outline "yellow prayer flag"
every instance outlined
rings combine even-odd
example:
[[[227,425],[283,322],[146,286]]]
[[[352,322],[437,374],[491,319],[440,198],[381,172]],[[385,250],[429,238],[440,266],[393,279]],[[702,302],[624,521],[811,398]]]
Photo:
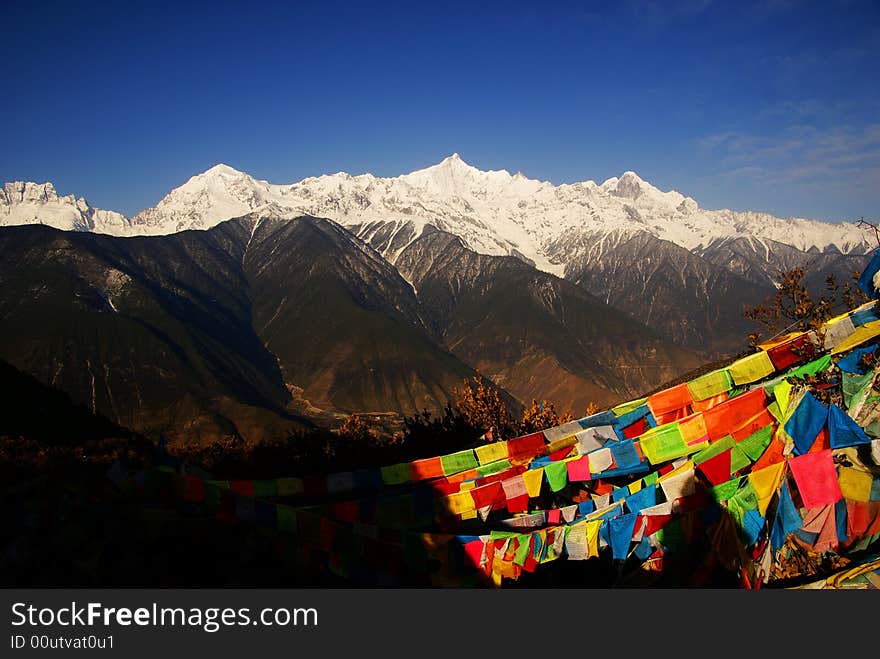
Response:
[[[304,484],[302,479],[297,477],[290,477],[288,478],[279,478],[277,482],[278,494],[280,496],[291,496],[301,494],[304,490]]]
[[[524,481],[526,490],[530,498],[539,497],[542,484],[544,472],[543,466],[542,468],[528,470],[522,474],[523,481]]]
[[[496,461],[502,460],[508,457],[508,450],[507,441],[495,442],[482,445],[474,449],[476,455],[480,465],[484,465]]]
[[[769,340],[765,342],[758,344],[758,348],[763,351],[768,351],[775,347],[784,344],[801,336],[805,333],[801,332],[795,331],[783,335]]]
[[[694,400],[699,401],[705,400],[722,393],[729,391],[731,387],[730,375],[726,369],[720,369],[700,376],[691,381],[687,382],[687,386]]]
[[[696,414],[679,422],[679,428],[686,445],[692,448],[708,446],[709,437],[707,428],[702,414]]]
[[[586,522],[587,554],[587,558],[598,557],[598,544],[599,530],[604,520],[594,520]]]
[[[642,489],[643,485],[643,481],[644,480],[640,479],[628,485],[628,487],[630,494],[634,494]]]
[[[739,385],[745,384],[757,381],[762,379],[773,373],[775,369],[767,352],[762,350],[738,360],[729,366],[728,370],[733,380],[734,384]]]
[[[440,500],[442,509],[453,514],[461,515],[461,514],[475,510],[475,505],[472,497],[469,491],[465,491],[445,496]]]
[[[634,410],[647,402],[647,397],[621,404],[611,409],[615,416],[619,417]]]
[[[831,353],[833,355],[848,351],[865,342],[879,335],[880,335],[880,320],[869,322],[856,328],[854,332],[840,343],[832,348]]]
[[[753,472],[749,476],[749,480],[757,495],[759,511],[762,516],[764,516],[768,506],[782,479],[786,463],[784,461]]]
[[[790,398],[790,393],[792,389],[792,385],[786,380],[783,380],[774,386],[773,393],[779,406],[780,411],[785,414],[788,409]]]
[[[840,488],[844,498],[860,502],[866,502],[870,500],[873,478],[871,474],[861,470],[848,467],[841,467],[838,474]]]

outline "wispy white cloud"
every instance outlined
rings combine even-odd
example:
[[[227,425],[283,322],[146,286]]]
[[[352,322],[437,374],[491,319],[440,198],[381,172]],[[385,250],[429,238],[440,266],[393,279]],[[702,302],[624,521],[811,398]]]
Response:
[[[823,128],[807,124],[794,124],[774,134],[753,134],[735,131],[723,132],[702,137],[698,142],[698,147],[718,164],[718,175],[753,179],[762,183],[777,184],[831,185],[847,188],[863,188],[876,180],[880,174],[880,123],[863,126],[839,126]]]

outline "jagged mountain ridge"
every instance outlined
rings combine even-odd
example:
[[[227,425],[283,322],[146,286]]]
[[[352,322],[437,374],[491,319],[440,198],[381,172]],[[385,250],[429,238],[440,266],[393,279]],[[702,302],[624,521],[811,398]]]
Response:
[[[33,224],[42,224],[63,230],[80,231],[90,231],[112,235],[129,235],[131,231],[131,222],[120,213],[92,208],[84,198],[77,198],[73,195],[59,196],[51,182],[41,184],[17,181],[5,184],[0,191],[0,226],[9,226]]]
[[[712,356],[737,353],[743,346],[743,340],[753,328],[753,324],[742,316],[743,308],[771,295],[773,290],[766,279],[751,280],[734,272],[723,263],[714,263],[680,246],[644,231],[631,233],[582,234],[577,241],[567,245],[576,254],[567,261],[566,278],[601,297],[603,301],[625,311],[631,316],[656,329],[679,344]]]
[[[428,231],[404,248],[396,262],[400,271],[414,285],[445,347],[523,401],[547,399],[580,413],[591,403],[620,400],[641,392],[648,383],[659,384],[701,363],[695,353],[679,348],[655,332],[599,300],[575,284],[536,269],[514,257],[481,255],[468,248],[459,237],[441,231]]]
[[[797,218],[777,218],[765,213],[701,209],[695,200],[675,191],[661,191],[630,171],[599,184],[592,181],[558,185],[503,171],[480,171],[454,154],[434,166],[392,178],[342,173],[307,178],[289,185],[271,184],[222,164],[196,175],[167,195],[157,205],[113,226],[111,231],[102,225],[58,226],[126,235],[165,234],[187,229],[204,229],[271,203],[293,215],[305,214],[333,219],[375,246],[374,234],[381,229],[388,234],[405,234],[406,240],[387,240],[383,255],[393,262],[407,242],[418,237],[428,225],[459,236],[477,253],[520,256],[532,261],[538,268],[561,276],[573,251],[562,238],[573,233],[646,232],[692,251],[711,250],[711,244],[745,237],[760,245],[785,244],[801,251],[864,253],[870,245],[864,233],[854,226]],[[12,210],[19,202],[8,195],[0,200],[3,224],[22,223]],[[8,186],[36,185],[16,183]]]
[[[781,219],[763,213],[702,210],[695,200],[674,191],[662,192],[630,171],[599,184],[591,181],[558,186],[504,171],[480,171],[454,154],[436,165],[391,179],[342,173],[309,178],[289,185],[270,184],[225,165],[216,165],[172,191],[155,206],[127,219],[114,215],[111,221],[58,221],[63,228],[127,235],[163,235],[190,229],[207,229],[228,218],[259,210],[281,219],[305,214],[334,219],[395,265],[408,247],[434,229],[461,237],[467,247],[482,255],[513,256],[543,271],[566,278],[616,308],[662,331],[668,338],[713,358],[736,350],[750,326],[742,319],[742,308],[759,302],[772,291],[778,270],[799,265],[809,267],[812,290],[822,289],[825,277],[832,272],[842,281],[864,265],[870,246],[867,235],[855,226],[795,218]],[[15,209],[22,204],[8,193],[0,201],[0,223],[15,223],[23,218],[52,224],[60,216],[54,212],[43,218],[34,208],[39,195],[30,194],[26,212]],[[65,196],[67,207],[86,203]],[[15,189],[35,184],[13,184]]]

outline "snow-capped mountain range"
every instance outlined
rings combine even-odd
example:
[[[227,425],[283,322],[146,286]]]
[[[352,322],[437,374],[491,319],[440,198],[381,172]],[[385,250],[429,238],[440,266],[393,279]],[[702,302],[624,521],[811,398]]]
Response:
[[[870,248],[867,234],[853,224],[831,223],[799,218],[778,218],[765,213],[702,209],[695,200],[675,191],[661,191],[630,171],[599,184],[592,181],[558,185],[503,171],[483,171],[464,162],[456,153],[433,166],[392,178],[342,173],[312,177],[290,184],[270,184],[221,163],[193,177],[162,199],[158,204],[128,219],[116,212],[92,209],[85,200],[71,195],[59,197],[50,183],[8,183],[0,193],[0,225],[44,223],[65,230],[91,231],[121,236],[168,234],[190,229],[208,229],[223,221],[270,205],[273,215],[309,215],[328,218],[342,224],[394,262],[399,254],[429,226],[457,235],[479,254],[519,256],[546,272],[564,277],[567,264],[587,250],[601,251],[603,236],[621,237],[645,232],[699,254],[714,245],[740,239],[749,240],[757,251],[769,251],[774,244],[787,245],[801,251],[864,253]]]

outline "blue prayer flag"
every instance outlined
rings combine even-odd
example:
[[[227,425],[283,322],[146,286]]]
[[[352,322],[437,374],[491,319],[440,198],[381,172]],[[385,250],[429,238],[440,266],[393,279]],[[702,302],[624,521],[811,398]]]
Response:
[[[641,461],[636,450],[633,440],[624,440],[616,444],[609,446],[616,465],[617,469],[627,469],[639,465]]]
[[[602,426],[613,425],[618,419],[611,410],[607,410],[588,417],[580,419],[577,421],[583,429]]]
[[[656,484],[652,484],[627,497],[626,504],[630,512],[634,513],[646,508],[654,506],[657,502],[656,489]]]
[[[869,443],[872,441],[857,423],[843,410],[836,405],[832,404],[829,410],[829,416],[828,420],[830,435],[830,444],[833,449]]]
[[[874,276],[880,269],[880,249],[875,251],[870,262],[862,272],[857,284],[858,288],[867,294],[869,297],[874,298],[878,297],[877,291],[874,286],[873,281]]]
[[[612,555],[615,560],[624,560],[627,555],[638,515],[634,512],[611,519],[608,523],[610,527],[610,544],[612,548]]]
[[[783,483],[780,492],[775,521],[773,527],[771,535],[771,543],[774,553],[784,544],[785,540],[789,534],[799,529],[802,525],[802,519],[791,498],[787,483]]]
[[[794,441],[796,451],[798,455],[806,454],[815,441],[818,435],[828,420],[829,411],[811,392],[807,392],[794,412],[784,426],[786,432]]]
[[[746,545],[750,546],[755,544],[759,537],[761,532],[764,527],[764,519],[757,510],[746,510],[743,516],[743,529],[746,539]]]
[[[847,507],[845,499],[840,499],[835,505],[836,531],[839,542],[845,542],[848,540],[847,529],[847,523],[848,519],[847,512]]]
[[[590,513],[594,510],[594,502],[589,499],[578,504],[578,511],[580,515],[585,516]]]
[[[841,371],[862,375],[866,372],[864,368],[860,366],[861,359],[864,355],[874,353],[878,349],[876,345],[864,348],[859,348],[850,352],[847,356],[840,359],[837,364]]]
[[[637,546],[634,551],[635,555],[640,559],[638,560],[645,561],[652,554],[654,550],[649,541],[647,537],[643,537]]]

